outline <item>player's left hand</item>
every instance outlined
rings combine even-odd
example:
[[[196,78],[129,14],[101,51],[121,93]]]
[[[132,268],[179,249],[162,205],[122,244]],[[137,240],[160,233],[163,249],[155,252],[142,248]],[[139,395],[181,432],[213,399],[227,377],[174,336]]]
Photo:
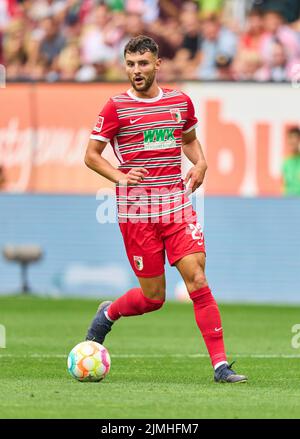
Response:
[[[198,188],[200,187],[203,182],[207,168],[207,167],[206,163],[197,163],[196,165],[189,170],[185,178],[184,183],[187,184],[189,180],[191,180],[187,189],[187,193],[188,195],[192,193]]]

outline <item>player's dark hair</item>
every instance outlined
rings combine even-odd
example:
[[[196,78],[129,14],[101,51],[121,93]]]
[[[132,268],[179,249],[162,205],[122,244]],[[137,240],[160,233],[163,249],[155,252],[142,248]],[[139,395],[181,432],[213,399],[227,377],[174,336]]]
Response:
[[[300,138],[300,127],[295,126],[288,129],[288,135],[298,135]]]
[[[140,35],[138,36],[130,39],[128,43],[126,45],[124,49],[124,58],[127,52],[128,53],[137,53],[143,54],[148,51],[152,53],[156,56],[158,56],[158,51],[159,49],[157,43],[150,37],[144,35]]]

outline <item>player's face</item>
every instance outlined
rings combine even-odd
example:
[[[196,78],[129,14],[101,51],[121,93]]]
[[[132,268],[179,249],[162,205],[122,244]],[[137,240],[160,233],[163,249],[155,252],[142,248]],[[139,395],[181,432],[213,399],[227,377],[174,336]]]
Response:
[[[142,54],[138,52],[136,53],[126,53],[125,58],[126,72],[131,83],[133,88],[137,91],[143,92],[148,90],[154,82],[156,74],[160,66],[161,60],[156,57],[153,53],[148,51]]]

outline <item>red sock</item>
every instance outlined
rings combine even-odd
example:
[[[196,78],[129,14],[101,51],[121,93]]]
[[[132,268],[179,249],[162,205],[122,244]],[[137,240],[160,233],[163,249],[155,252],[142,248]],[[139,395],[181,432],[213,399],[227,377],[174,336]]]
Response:
[[[143,293],[141,288],[133,288],[116,300],[108,307],[107,312],[109,318],[114,321],[118,319],[122,316],[129,316],[142,315],[142,314],[157,310],[162,307],[164,300],[156,300],[147,298]]]
[[[226,357],[223,338],[223,333],[221,319],[218,307],[209,287],[206,286],[191,293],[190,296],[193,302],[194,307],[195,319],[204,339],[213,366],[219,362],[226,361]]]

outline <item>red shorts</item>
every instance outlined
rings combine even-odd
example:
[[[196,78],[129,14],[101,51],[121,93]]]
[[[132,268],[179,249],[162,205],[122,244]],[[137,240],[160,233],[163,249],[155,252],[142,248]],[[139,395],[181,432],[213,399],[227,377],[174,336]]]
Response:
[[[205,252],[204,236],[200,225],[197,221],[196,213],[190,207],[190,214],[179,223],[173,222],[164,223],[160,221],[159,223],[143,222],[125,222],[119,223],[129,261],[137,277],[155,277],[164,274],[165,254],[166,251],[170,265],[174,265],[178,261],[185,256],[192,253]]]

